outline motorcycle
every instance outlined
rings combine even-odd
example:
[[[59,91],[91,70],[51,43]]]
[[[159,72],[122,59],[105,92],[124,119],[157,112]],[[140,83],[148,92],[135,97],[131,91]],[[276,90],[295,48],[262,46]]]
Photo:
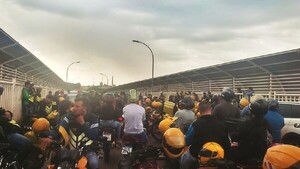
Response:
[[[161,167],[157,164],[157,160],[160,155],[161,153],[162,155],[162,151],[161,147],[160,147],[149,146],[144,149],[140,149],[135,151],[129,152],[128,152],[127,156],[125,156],[119,161],[118,166],[119,169],[145,169],[143,168],[152,169],[159,169],[163,168]]]
[[[63,147],[60,143],[54,142],[52,142],[50,146],[46,151],[46,157],[47,157],[42,168],[55,169],[86,169],[87,167],[87,159],[84,155],[91,150],[100,150],[100,145],[104,142],[105,142],[107,138],[105,137],[100,136],[97,141],[93,142],[92,144],[87,146],[85,145],[80,146],[79,145],[80,149],[73,149],[71,150]],[[96,153],[99,154],[99,152]]]
[[[115,128],[109,127],[104,127],[98,132],[100,132],[102,136],[107,138],[106,141],[102,142],[103,154],[104,160],[105,162],[109,162],[110,158],[110,149],[113,148],[118,148],[118,146],[116,140],[116,132]],[[118,117],[116,120],[120,123],[122,124],[124,120],[124,118],[122,117]],[[100,123],[102,122],[100,121],[99,121]],[[122,129],[121,131],[123,131]]]
[[[15,151],[13,151],[9,150],[10,144],[6,143],[0,143],[0,148],[1,152],[0,159],[0,168],[6,169],[10,168],[14,169],[18,169],[21,168],[21,167],[17,160],[18,153]]]
[[[104,160],[105,162],[109,162],[110,156],[110,148],[112,148],[116,147],[115,138],[115,133],[116,133],[114,128],[102,128],[102,136],[107,138],[107,139],[104,143],[103,141],[103,146]]]
[[[0,168],[3,169],[20,169],[27,168],[36,169],[40,169],[42,166],[44,161],[44,157],[40,149],[36,147],[33,147],[27,155],[26,158],[24,153],[21,149],[21,151],[8,143],[0,143]]]
[[[144,145],[141,143],[140,143],[138,138],[134,135],[124,135],[122,139],[122,143],[121,154],[123,154],[125,156],[132,152],[133,151],[135,151],[139,149],[143,149]]]
[[[162,134],[160,132],[158,127],[160,122],[164,119],[164,116],[162,112],[158,111],[154,111],[149,118],[148,120],[147,118],[148,124],[147,132],[148,136],[150,133],[151,135],[155,140],[160,141],[162,140]]]
[[[46,159],[44,163],[42,168],[54,169],[59,168],[75,169],[78,160],[80,156],[80,151],[76,149],[70,150],[66,148],[63,147],[60,143],[56,142],[52,142],[49,147],[48,146],[44,153],[46,155]]]

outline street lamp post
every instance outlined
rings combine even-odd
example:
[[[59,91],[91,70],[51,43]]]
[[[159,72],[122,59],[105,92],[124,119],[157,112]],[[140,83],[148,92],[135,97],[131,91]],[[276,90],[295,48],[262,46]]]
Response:
[[[107,87],[108,85],[108,78],[106,74],[102,73],[100,73],[100,75],[105,76],[107,80]]]
[[[80,61],[76,61],[78,62],[74,62],[70,64],[67,68],[66,75],[66,84],[68,81],[68,71],[70,66],[77,63],[80,63]]]
[[[153,87],[154,73],[154,56],[152,51],[150,47],[146,44],[140,41],[136,40],[131,40],[136,43],[140,43],[144,45],[150,50],[152,57],[152,77],[151,81],[152,79],[151,92],[153,92]]]

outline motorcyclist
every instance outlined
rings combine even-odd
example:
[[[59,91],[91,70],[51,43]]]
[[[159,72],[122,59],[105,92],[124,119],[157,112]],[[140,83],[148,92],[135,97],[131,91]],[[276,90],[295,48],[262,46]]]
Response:
[[[234,92],[229,88],[224,88],[222,93],[221,96],[221,103],[216,106],[215,107],[212,114],[216,116],[219,120],[223,121],[227,119],[236,118],[240,118],[240,112],[238,108],[231,104],[232,99],[235,97]]]
[[[124,122],[125,122],[124,131],[124,135],[134,136],[134,137],[138,138],[139,142],[140,143],[145,145],[147,142],[147,136],[144,130],[143,123],[144,120],[145,122],[146,116],[145,109],[136,103],[138,103],[138,98],[135,89],[131,89],[129,92],[129,101],[130,103],[123,108]]]
[[[19,160],[22,161],[30,151],[33,145],[33,143],[28,139],[24,136],[21,134],[23,134],[21,130],[19,125],[18,125],[12,121],[12,117],[13,113],[2,108],[0,108],[0,142],[7,142],[15,148],[15,149],[20,150]],[[1,86],[0,87],[0,97],[5,89]]]
[[[98,131],[99,131],[98,127],[99,125],[97,116],[88,112],[88,99],[83,97],[79,97],[75,99],[73,111],[67,116],[62,119],[59,125],[58,130],[53,131],[52,138],[58,140],[62,140],[68,148],[73,149],[77,149],[84,145],[88,146],[92,144],[98,137]],[[95,151],[91,150],[85,154],[88,160],[88,168],[95,169],[99,168],[99,160],[97,155]],[[40,148],[45,149],[53,141],[51,138],[44,138]]]
[[[185,137],[186,141],[186,146],[190,146],[188,151],[182,155],[181,159],[180,168],[185,169],[191,168],[193,164],[198,162],[198,155],[204,144],[208,142],[215,142],[221,145],[225,151],[226,154],[229,151],[230,147],[230,143],[228,138],[228,134],[224,125],[224,124],[217,120],[215,116],[212,116],[211,111],[212,109],[210,103],[206,101],[203,101],[199,103],[198,111],[199,109],[200,113],[200,118],[199,118],[191,124],[187,132]]]
[[[99,109],[98,114],[101,120],[100,123],[100,128],[110,127],[116,130],[116,141],[120,143],[121,125],[118,121],[116,121],[118,117],[114,96],[112,93],[105,93],[102,97],[102,101]]]
[[[268,147],[270,143],[269,136],[268,132],[269,132],[268,124],[264,117],[268,110],[268,103],[265,99],[261,99],[249,104],[249,109],[254,117],[240,124],[239,128],[231,134],[231,138],[232,142],[237,142],[239,146],[231,148],[230,158],[235,161],[239,163],[246,163],[254,159],[260,161],[262,160]]]
[[[271,130],[271,134],[273,138],[273,143],[280,143],[281,139],[281,130],[284,125],[284,118],[280,115],[278,111],[279,107],[279,105],[278,101],[273,99],[269,99],[269,109],[267,113],[264,117],[267,121]]]
[[[189,126],[195,119],[195,113],[191,110],[193,109],[195,105],[194,106],[194,101],[192,100],[190,96],[183,98],[179,103],[179,108],[182,110],[177,111],[174,116],[174,117],[178,117],[177,118],[171,126],[173,127],[180,128],[184,134],[186,132]]]

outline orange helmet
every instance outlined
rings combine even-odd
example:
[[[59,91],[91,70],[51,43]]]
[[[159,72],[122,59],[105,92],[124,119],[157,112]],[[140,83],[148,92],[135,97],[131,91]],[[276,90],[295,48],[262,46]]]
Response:
[[[146,98],[145,101],[145,103],[150,104],[151,103],[151,99],[150,98]]]
[[[241,109],[242,109],[248,105],[249,105],[249,103],[248,99],[244,98],[241,99],[239,104]]]
[[[45,132],[43,131],[48,131],[50,128],[50,124],[48,120],[44,118],[40,118],[38,119],[33,123],[32,128],[33,132],[38,133]]]
[[[295,168],[299,168],[300,160],[300,148],[292,145],[285,145],[284,144],[280,145],[274,146],[268,149],[266,153],[263,162],[263,166],[262,164],[263,169],[276,169]]]
[[[160,122],[158,127],[160,132],[162,135],[169,129],[171,124],[178,118],[176,117],[172,117],[174,118],[167,118],[163,120]]]
[[[155,102],[152,102],[152,107],[157,108],[161,107],[162,105],[162,103],[157,101],[153,101]]]
[[[180,129],[178,128],[170,128],[164,133],[163,137],[163,141],[162,146],[165,154],[168,158],[173,159],[177,159],[183,154],[185,146],[185,139],[184,135]]]
[[[199,159],[200,163],[204,164],[208,162],[211,159],[224,158],[224,150],[218,143],[214,142],[208,142],[204,144],[200,153],[200,157]]]

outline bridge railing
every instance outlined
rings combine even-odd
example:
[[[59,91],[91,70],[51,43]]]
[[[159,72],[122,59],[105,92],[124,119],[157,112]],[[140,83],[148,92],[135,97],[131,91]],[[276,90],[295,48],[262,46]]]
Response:
[[[274,94],[274,99],[278,100],[280,102],[299,102],[300,104],[300,94],[277,94],[275,91]]]
[[[42,80],[35,77],[31,76],[16,69],[13,69],[7,66],[3,65],[0,64],[0,85],[4,86],[4,91],[2,96],[0,96],[0,107],[2,107],[14,113],[14,119],[17,120],[21,119],[21,93],[24,86],[24,82],[28,80],[34,84],[36,85],[33,86],[42,88],[42,97],[46,96],[49,90],[53,91],[58,90],[54,85]]]

